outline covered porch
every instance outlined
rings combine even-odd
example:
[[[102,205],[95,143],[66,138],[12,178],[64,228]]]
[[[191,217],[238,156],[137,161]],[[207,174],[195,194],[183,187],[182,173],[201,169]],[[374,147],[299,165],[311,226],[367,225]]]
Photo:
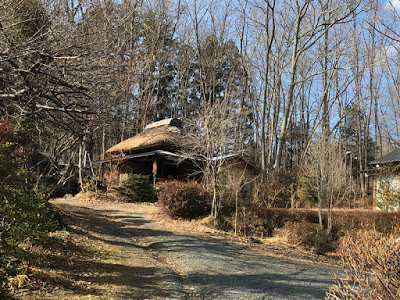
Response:
[[[201,173],[199,168],[195,166],[191,160],[181,155],[163,150],[154,150],[152,151],[128,155],[117,158],[111,158],[105,162],[109,167],[109,172],[113,174],[113,180],[109,180],[112,185],[121,183],[129,177],[129,175],[136,174],[147,175],[154,183],[159,182],[165,182],[169,180],[181,180],[196,179]]]

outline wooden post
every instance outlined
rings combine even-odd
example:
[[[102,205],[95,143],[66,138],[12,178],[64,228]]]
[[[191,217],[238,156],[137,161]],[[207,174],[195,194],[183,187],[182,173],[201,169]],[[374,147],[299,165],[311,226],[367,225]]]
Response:
[[[152,169],[153,177],[153,181],[154,187],[156,186],[156,182],[157,170],[157,162],[156,159],[153,163],[153,171]]]
[[[374,175],[373,180],[373,202],[372,206],[373,205],[372,209],[375,210],[376,210],[376,178]]]

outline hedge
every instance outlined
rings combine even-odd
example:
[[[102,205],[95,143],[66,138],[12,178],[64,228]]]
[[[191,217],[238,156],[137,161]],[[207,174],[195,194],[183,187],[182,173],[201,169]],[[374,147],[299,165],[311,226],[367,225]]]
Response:
[[[239,232],[243,233],[246,232],[246,235],[263,236],[272,236],[275,229],[283,227],[287,222],[298,223],[304,222],[309,223],[318,223],[318,210],[314,209],[293,209],[277,208],[241,207],[239,217]],[[391,230],[393,226],[399,223],[400,212],[386,212],[367,210],[333,210],[333,234],[338,237],[342,236],[349,231],[355,231],[362,228],[369,229],[374,229],[380,232],[386,232]],[[234,214],[220,216],[224,229],[228,230],[233,228]],[[323,210],[323,222],[325,223],[328,217],[328,210]]]

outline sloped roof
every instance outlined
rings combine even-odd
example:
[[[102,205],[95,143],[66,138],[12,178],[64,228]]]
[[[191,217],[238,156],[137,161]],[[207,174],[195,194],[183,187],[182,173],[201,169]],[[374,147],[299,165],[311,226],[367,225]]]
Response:
[[[232,160],[237,160],[242,162],[246,165],[260,172],[261,172],[261,168],[260,168],[250,161],[241,155],[239,154],[229,154],[227,155],[226,155],[215,157],[212,158],[213,161],[217,161]]]
[[[371,165],[384,164],[396,162],[400,162],[400,148],[382,157],[375,160],[370,163]]]
[[[176,143],[181,136],[181,129],[177,127],[181,124],[176,122],[177,119],[168,119],[157,122],[148,125],[142,132],[135,136],[127,139],[117,144],[110,148],[105,152],[108,154],[117,154],[121,152],[125,152],[133,150],[137,150],[157,146],[170,146]]]

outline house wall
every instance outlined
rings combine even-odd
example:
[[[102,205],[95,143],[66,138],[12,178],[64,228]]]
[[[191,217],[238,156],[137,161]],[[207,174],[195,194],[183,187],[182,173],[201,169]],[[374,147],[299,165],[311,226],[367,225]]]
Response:
[[[253,168],[248,166],[245,162],[227,162],[224,167],[224,172],[227,177],[227,184],[235,186],[241,186],[241,191],[247,194],[252,193],[254,186],[254,179],[258,176],[259,172]]]

